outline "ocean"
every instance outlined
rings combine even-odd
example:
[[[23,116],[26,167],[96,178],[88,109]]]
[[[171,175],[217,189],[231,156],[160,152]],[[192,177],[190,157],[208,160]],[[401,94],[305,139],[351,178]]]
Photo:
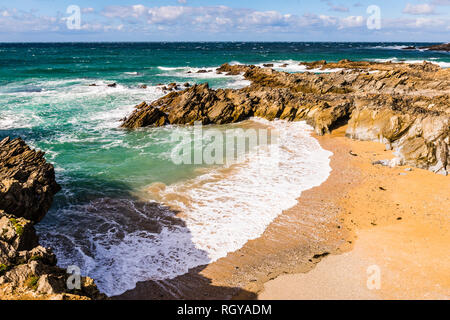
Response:
[[[183,127],[147,128],[132,131],[120,129],[120,120],[130,114],[135,106],[143,101],[150,102],[165,95],[158,85],[174,82],[190,84],[208,82],[212,88],[240,88],[249,84],[242,76],[217,75],[213,70],[224,63],[256,64],[275,63],[275,69],[290,72],[305,72],[299,62],[317,60],[338,61],[342,59],[419,63],[425,60],[446,67],[450,67],[450,54],[445,52],[403,51],[401,47],[427,45],[418,43],[236,43],[130,43],[0,44],[0,140],[7,136],[21,137],[31,146],[45,151],[47,160],[55,165],[57,180],[63,188],[46,217],[37,227],[43,245],[53,247],[61,267],[79,266],[83,274],[94,278],[100,289],[111,296],[133,289],[138,281],[170,279],[186,273],[189,269],[213,262],[242,247],[249,240],[258,238],[272,221],[284,210],[293,207],[301,192],[323,183],[330,173],[330,152],[324,150],[310,135],[312,129],[305,123],[270,122],[259,119],[251,119],[240,124],[207,127],[222,132],[232,129],[269,129],[277,132],[277,144],[259,145],[244,151],[239,161],[230,166],[198,164],[175,165],[171,157],[181,142],[172,140],[173,134],[192,136],[192,129]],[[278,152],[277,162],[272,161],[271,149],[276,147]],[[208,73],[196,73],[201,69],[213,71]]]

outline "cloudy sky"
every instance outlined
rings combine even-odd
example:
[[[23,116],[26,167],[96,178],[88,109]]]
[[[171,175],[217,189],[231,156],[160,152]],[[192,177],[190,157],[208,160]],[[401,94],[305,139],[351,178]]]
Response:
[[[22,0],[10,1],[0,0],[0,42],[57,41],[406,41],[450,42],[450,0],[329,0],[207,0],[71,0]],[[377,12],[373,10],[373,4],[379,8],[381,20],[376,20]]]

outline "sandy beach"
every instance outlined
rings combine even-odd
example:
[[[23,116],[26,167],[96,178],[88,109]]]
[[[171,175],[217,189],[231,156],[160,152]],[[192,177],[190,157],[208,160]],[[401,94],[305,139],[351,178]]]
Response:
[[[371,165],[374,160],[387,159],[391,155],[381,143],[353,141],[343,137],[343,128],[330,136],[319,138],[324,148],[332,150],[335,154],[332,160],[333,172],[329,180],[336,180],[336,171],[342,171],[344,166],[352,166],[358,173],[350,188],[344,191],[337,204],[341,208],[343,225],[354,235],[354,244],[345,254],[328,256],[311,272],[302,274],[284,275],[265,284],[265,289],[257,298],[263,299],[450,299],[450,279],[448,275],[450,260],[448,253],[450,219],[448,213],[450,202],[450,179],[446,177],[415,168],[410,171],[408,167],[389,168]],[[374,268],[378,268],[380,284],[378,288],[371,287],[370,281]],[[347,148],[357,155],[347,159],[346,164],[341,161]]]
[[[343,127],[324,137],[316,137],[324,148],[335,153],[331,159],[332,172],[328,180],[320,186],[304,192],[298,200],[298,204],[281,215],[271,224],[260,238],[248,242],[243,248],[212,264],[192,270],[189,274],[170,280],[138,283],[137,288],[116,298],[125,299],[385,299],[421,299],[432,298],[445,299],[449,297],[450,283],[447,275],[450,265],[448,256],[449,230],[450,222],[447,210],[450,200],[450,178],[419,169],[406,167],[389,168],[371,163],[393,157],[392,152],[385,150],[385,146],[379,143],[350,140],[344,136],[345,127]],[[381,271],[381,290],[371,290],[367,288],[368,268],[376,265]]]

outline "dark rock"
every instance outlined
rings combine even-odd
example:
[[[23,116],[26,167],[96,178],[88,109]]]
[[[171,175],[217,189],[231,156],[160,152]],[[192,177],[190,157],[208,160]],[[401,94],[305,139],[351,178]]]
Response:
[[[169,91],[176,90],[178,90],[178,85],[175,83],[170,83],[167,87]]]
[[[20,138],[12,140],[5,138],[0,144],[0,209],[5,211],[18,217],[23,217],[34,222],[39,222],[45,215],[52,203],[54,195],[61,189],[55,180],[54,166],[46,162],[43,152],[32,150]]]
[[[140,111],[133,113],[130,117],[126,119],[122,127],[132,129],[141,127],[152,126],[162,126],[168,123],[167,115],[154,106],[148,105],[144,102],[135,108]]]
[[[420,47],[420,49],[424,49],[432,51],[441,51],[450,52],[450,43],[446,43],[446,44],[435,45],[429,46]]]
[[[11,140],[5,137],[0,143],[0,300],[6,300],[28,299],[32,297],[36,299],[62,299],[62,296],[55,296],[56,293],[68,294],[71,299],[103,299],[107,298],[100,293],[91,279],[82,277],[82,284],[88,283],[87,287],[82,285],[78,292],[70,292],[66,287],[66,281],[69,275],[62,269],[56,267],[56,257],[50,249],[39,246],[34,224],[42,219],[52,204],[53,196],[60,188],[55,179],[53,166],[45,161],[43,153],[32,150],[20,139]]]

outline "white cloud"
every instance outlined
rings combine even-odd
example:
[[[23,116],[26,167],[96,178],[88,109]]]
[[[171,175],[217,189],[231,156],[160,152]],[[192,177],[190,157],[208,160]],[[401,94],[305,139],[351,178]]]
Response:
[[[443,26],[445,22],[439,19],[430,18],[426,18],[420,17],[422,18],[417,18],[415,22],[415,26],[419,28],[428,27],[436,27]]]
[[[348,16],[348,17],[340,19],[339,24],[339,29],[348,28],[360,27],[364,25],[365,19],[361,16]]]
[[[434,6],[433,6],[429,4],[419,4],[415,5],[408,3],[404,9],[403,8],[403,13],[405,13],[415,15],[425,15],[434,14]]]
[[[432,4],[440,6],[450,6],[450,0],[433,0],[432,3]]]
[[[361,16],[351,16],[344,18],[338,18],[324,15],[306,14],[302,16],[287,14],[272,10],[268,11],[261,11],[249,9],[235,8],[224,6],[197,7],[179,6],[146,7],[142,5],[137,5],[130,7],[124,6],[120,7],[116,6],[106,7],[102,13],[105,17],[120,19],[134,24],[139,23],[145,23],[148,25],[165,26],[169,25],[173,26],[188,27],[203,31],[241,31],[248,30],[261,31],[298,32],[301,28],[312,27],[324,28],[329,27],[339,29],[359,27],[364,25],[364,18]]]
[[[94,8],[90,7],[86,8],[84,8],[80,11],[83,13],[87,14],[89,13],[93,13],[95,11]]]
[[[331,8],[332,11],[341,12],[349,12],[349,8],[344,6],[335,5],[331,6]]]
[[[322,22],[323,22],[325,26],[333,26],[337,25],[338,21],[338,19],[334,17],[332,17],[325,15],[320,15],[319,17]]]
[[[147,18],[148,23],[171,23],[173,22],[185,14],[189,13],[190,9],[185,7],[175,6],[166,6],[153,8],[147,10]]]
[[[249,35],[267,33],[268,35],[293,34],[302,35],[306,34],[323,35],[331,39],[333,33],[344,34],[343,30],[351,30],[348,35],[367,35],[368,32],[365,25],[366,17],[351,15],[344,17],[329,15],[309,13],[301,15],[291,14],[273,10],[268,11],[222,6],[214,6],[194,7],[182,5],[151,7],[139,4],[130,6],[109,6],[100,11],[92,8],[84,8],[83,12],[90,14],[82,15],[82,31],[86,33],[116,32],[148,34],[153,33],[164,38],[163,32],[169,33],[174,38],[191,34],[198,35],[197,39],[201,38],[208,39],[215,38],[214,33]],[[74,32],[66,29],[66,17],[64,13],[51,16],[39,15],[36,11],[28,12],[5,8],[0,8],[0,33],[17,32],[56,31],[69,34]],[[449,24],[449,17],[438,15],[432,18],[426,17],[403,16],[399,18],[384,18],[382,32],[394,34],[398,31],[413,32],[426,30],[432,34],[448,32]],[[414,6],[410,5],[407,11],[417,14],[427,14],[433,7]],[[449,0],[435,0],[442,4]]]

